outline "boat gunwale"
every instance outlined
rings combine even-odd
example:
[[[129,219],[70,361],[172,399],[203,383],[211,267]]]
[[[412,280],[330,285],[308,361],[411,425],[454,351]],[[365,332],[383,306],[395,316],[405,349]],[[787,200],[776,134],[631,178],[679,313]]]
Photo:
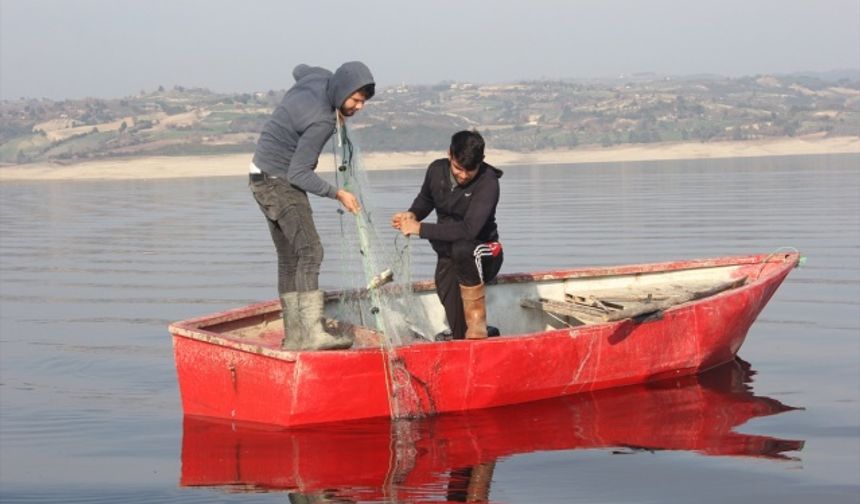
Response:
[[[574,268],[562,270],[549,270],[530,273],[512,273],[500,275],[496,278],[498,284],[510,284],[559,280],[608,277],[702,269],[735,265],[739,266],[772,263],[792,263],[791,267],[796,267],[800,257],[799,252],[785,252],[663,262],[615,266]],[[172,323],[168,330],[174,338],[183,337],[250,353],[287,361],[295,361],[302,352],[282,350],[251,343],[243,343],[215,332],[206,330],[203,326],[211,326],[257,316],[264,316],[280,308],[279,300],[275,299]],[[515,339],[543,337],[561,333],[572,333],[588,329],[625,323],[629,318],[602,323],[509,335],[513,338],[478,340],[483,343],[505,343]],[[668,308],[664,312],[686,309],[725,296],[735,295],[767,280],[782,269],[773,269],[770,274],[762,277],[760,273],[737,288],[721,292],[711,296],[682,303]],[[368,352],[380,352],[382,347],[368,347],[342,350],[329,350],[324,353],[331,356],[358,355]],[[413,283],[414,292],[425,292],[435,290],[435,283],[431,280],[421,280]],[[344,291],[327,291],[326,300],[335,299]],[[474,344],[475,341],[450,341],[445,344]],[[401,349],[414,348],[418,345],[405,345]],[[368,289],[355,289],[356,293],[360,294]]]

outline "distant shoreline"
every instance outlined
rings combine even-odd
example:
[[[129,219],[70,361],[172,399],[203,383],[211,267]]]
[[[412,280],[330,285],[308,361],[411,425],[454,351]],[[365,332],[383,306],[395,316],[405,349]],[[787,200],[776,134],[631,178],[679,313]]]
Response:
[[[523,152],[488,150],[486,161],[501,168],[511,165],[571,164],[693,159],[705,159],[825,154],[860,153],[860,136],[823,138],[819,134],[814,136],[737,142],[625,144],[605,148],[590,146],[572,150],[554,150]],[[252,155],[243,153],[206,156],[155,156],[88,161],[72,164],[38,163],[0,167],[0,182],[19,181],[76,180],[120,180],[231,176],[245,175]],[[368,171],[425,168],[431,160],[444,156],[445,152],[369,152],[362,155],[363,165]],[[322,172],[334,171],[331,156],[323,154],[318,170]]]

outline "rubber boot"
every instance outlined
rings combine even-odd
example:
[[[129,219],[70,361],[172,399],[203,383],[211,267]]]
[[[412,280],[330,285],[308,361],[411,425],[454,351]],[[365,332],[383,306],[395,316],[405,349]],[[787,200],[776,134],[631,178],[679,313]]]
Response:
[[[350,348],[354,342],[351,337],[343,335],[336,336],[327,332],[323,326],[324,294],[321,290],[299,292],[299,306],[301,314],[301,320],[303,327],[303,350],[321,350],[344,349]]]
[[[483,339],[488,337],[486,318],[485,291],[485,285],[482,283],[475,286],[470,286],[460,285],[460,291],[463,302],[464,312],[467,328],[465,336],[466,339]]]
[[[290,292],[281,295],[280,298],[282,309],[282,315],[284,327],[284,337],[281,343],[282,350],[294,351],[301,350],[304,342],[299,307],[298,292]]]
[[[496,461],[476,465],[472,467],[466,494],[466,502],[488,502],[489,498],[490,489]]]

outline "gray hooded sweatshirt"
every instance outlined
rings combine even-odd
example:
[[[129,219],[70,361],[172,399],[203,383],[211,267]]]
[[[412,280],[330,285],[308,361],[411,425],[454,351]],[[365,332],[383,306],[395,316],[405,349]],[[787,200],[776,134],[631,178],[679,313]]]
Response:
[[[323,147],[335,131],[336,121],[336,112],[351,95],[359,89],[374,82],[370,70],[362,62],[346,62],[333,73],[323,68],[300,64],[292,71],[297,83],[288,90],[261,132],[252,162],[268,175],[286,179],[293,185],[304,191],[320,196],[335,198],[337,188],[319,177],[314,171]]]

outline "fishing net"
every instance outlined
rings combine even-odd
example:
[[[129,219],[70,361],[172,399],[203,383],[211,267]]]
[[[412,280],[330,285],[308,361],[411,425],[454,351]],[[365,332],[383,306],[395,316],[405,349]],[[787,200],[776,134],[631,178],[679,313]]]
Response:
[[[413,290],[411,274],[411,260],[410,239],[399,235],[393,242],[384,243],[379,233],[370,199],[367,177],[358,149],[352,140],[345,125],[339,123],[335,138],[334,153],[338,185],[354,194],[361,204],[362,210],[355,216],[340,210],[341,260],[346,288],[342,290],[336,318],[374,329],[380,334],[379,342],[386,355],[386,367],[392,416],[396,418],[416,418],[425,414],[409,373],[395,349],[405,344],[432,340],[433,334],[426,312]],[[360,260],[360,267],[349,267],[356,259]]]

